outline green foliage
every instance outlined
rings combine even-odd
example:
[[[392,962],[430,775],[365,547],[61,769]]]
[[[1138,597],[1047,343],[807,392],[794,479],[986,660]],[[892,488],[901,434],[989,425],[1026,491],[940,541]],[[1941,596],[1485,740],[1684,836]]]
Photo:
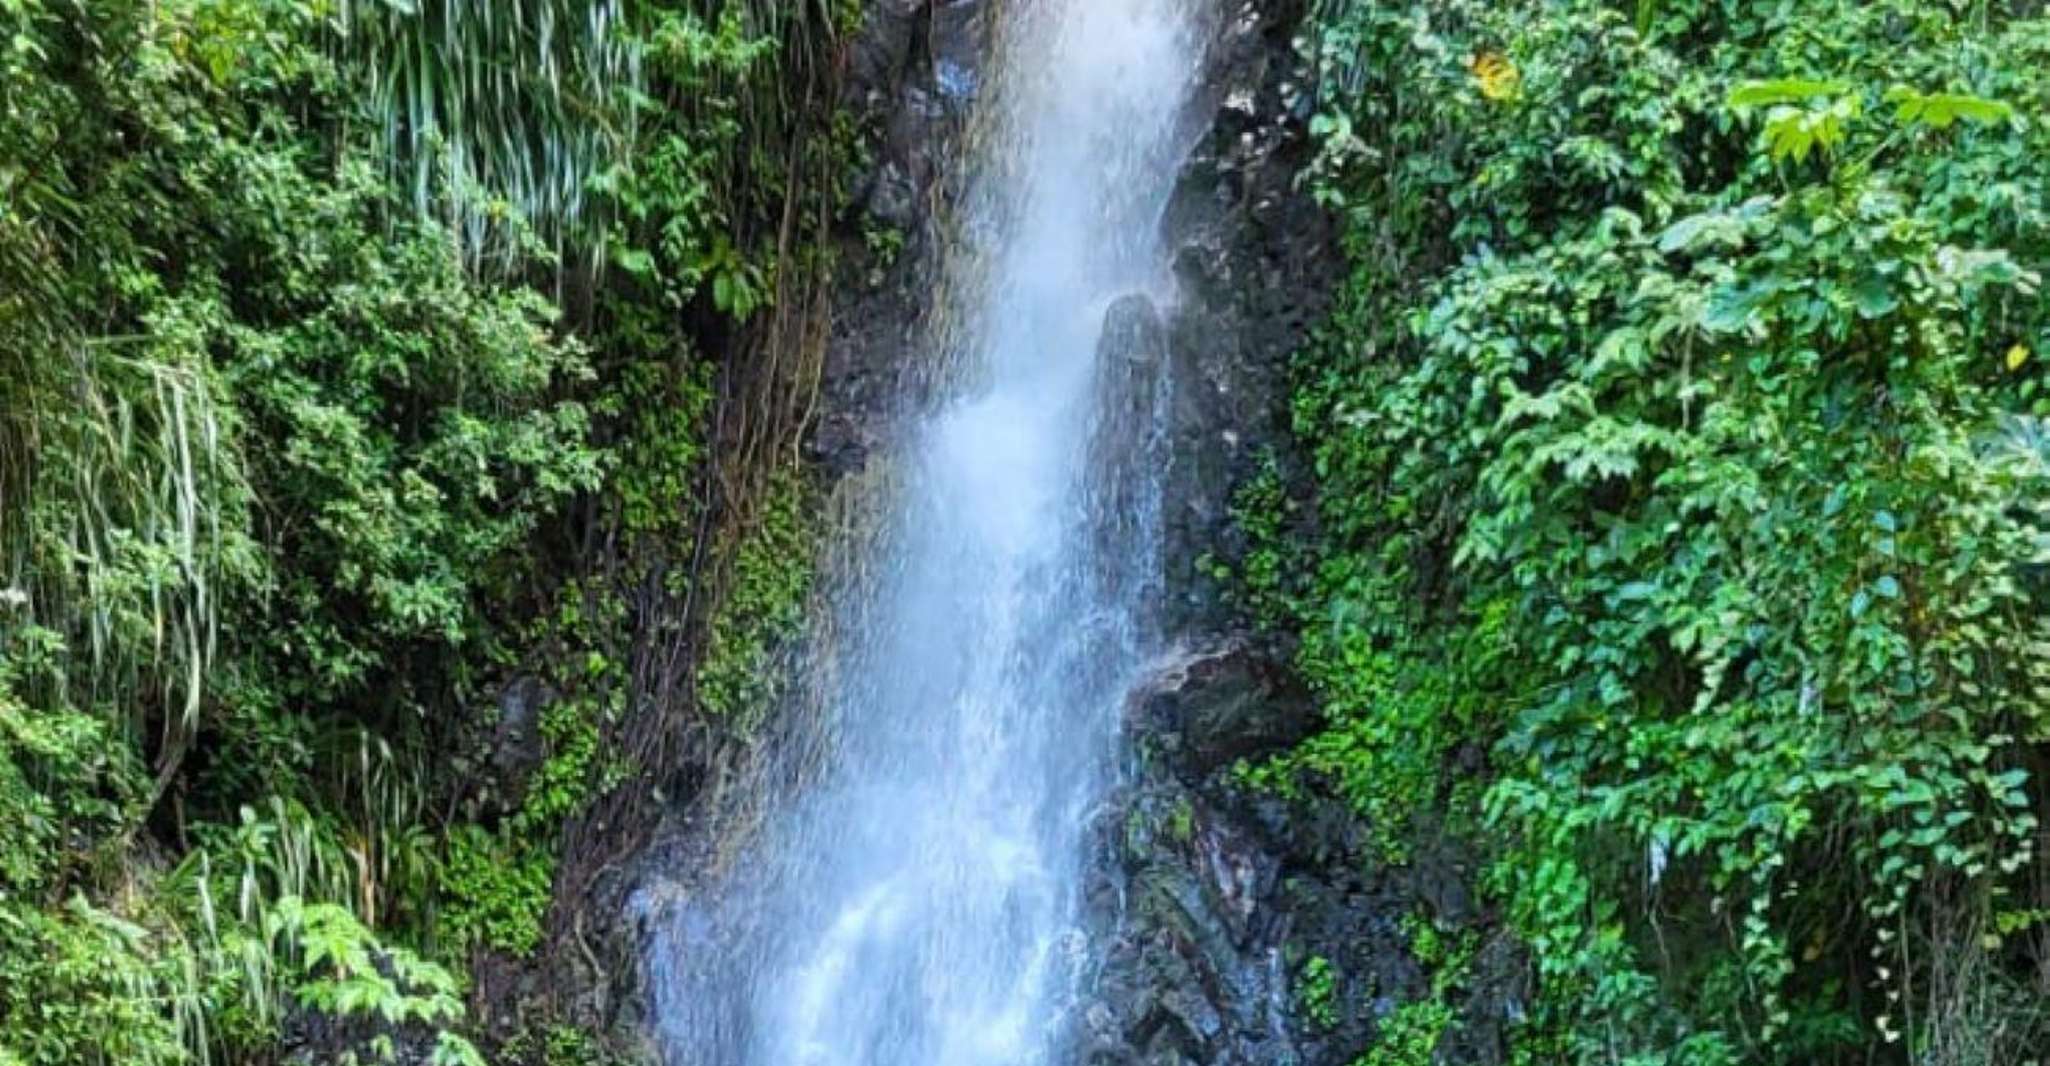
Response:
[[[482,592],[503,592],[490,583],[516,575],[508,566],[542,519],[576,492],[597,485],[600,456],[585,444],[589,421],[580,403],[550,401],[550,393],[587,373],[577,349],[548,338],[549,307],[532,291],[484,291],[467,282],[444,244],[427,238],[397,244],[380,240],[363,216],[322,215],[312,202],[294,205],[281,193],[287,208],[306,211],[333,247],[318,239],[298,241],[293,268],[265,273],[279,303],[319,308],[283,329],[232,335],[240,357],[229,364],[249,429],[278,447],[258,458],[257,476],[271,505],[310,517],[280,547],[291,560],[275,591],[276,623],[305,657],[294,673],[313,679],[311,690],[286,692],[295,698],[334,699],[362,691],[365,670],[423,645],[461,646],[488,628],[478,610]],[[326,307],[313,302],[316,293],[332,293]]]
[[[449,832],[447,857],[441,883],[448,902],[441,916],[441,929],[456,945],[481,945],[514,956],[529,956],[541,943],[555,867],[554,853],[540,843],[504,832],[494,833],[477,826],[463,826]]]
[[[590,1031],[574,1025],[552,1024],[522,1034],[505,1049],[504,1060],[524,1066],[626,1066],[626,1061],[612,1055]]]
[[[1846,136],[1848,125],[1862,115],[1863,97],[1847,83],[1785,80],[1742,85],[1730,94],[1729,105],[1739,113],[1761,105],[1770,107],[1764,123],[1764,133],[1772,160],[1803,162],[1817,149],[1830,156]]]
[[[266,935],[291,942],[284,952],[293,962],[295,991],[301,1004],[335,1016],[374,1014],[391,1023],[441,1023],[456,1020],[462,1013],[456,980],[440,967],[427,963],[402,948],[380,948],[373,935],[346,910],[333,904],[306,905],[295,898],[286,898],[264,916]]]
[[[1306,961],[1297,976],[1295,984],[1295,997],[1298,1010],[1318,1028],[1331,1029],[1338,1024],[1338,975],[1329,958],[1316,954]]]
[[[1196,816],[1193,804],[1187,797],[1178,797],[1169,814],[1167,829],[1170,836],[1178,844],[1187,845],[1193,842],[1196,830]]]
[[[902,253],[907,239],[903,230],[895,226],[880,223],[870,219],[864,219],[863,238],[864,245],[881,267],[887,268],[895,263]]]
[[[218,891],[205,842],[169,874],[132,845],[165,795],[175,789],[181,811],[232,815],[241,796],[223,766],[267,789],[272,754],[313,733],[258,711],[296,651],[272,633],[272,591],[295,572],[283,549],[291,533],[258,518],[262,503],[299,486],[266,480],[248,459],[249,426],[236,376],[321,327],[342,328],[350,269],[379,263],[378,194],[310,172],[279,95],[317,113],[333,84],[323,59],[303,43],[313,24],[303,9],[222,3],[107,4],[61,9],[25,0],[0,7],[8,107],[0,112],[0,175],[10,194],[0,218],[0,555],[0,820],[8,831],[0,856],[0,1031],[23,1062],[172,1062],[250,1054],[270,1037],[292,983],[276,979],[260,918],[284,880],[249,868],[239,891]],[[436,310],[449,297],[412,264],[382,279],[397,314]],[[245,844],[256,832],[182,824],[192,840]],[[225,755],[204,774],[181,773],[206,745]],[[357,879],[337,876],[332,897],[357,902]],[[237,94],[249,107],[216,107],[220,94]],[[295,236],[278,221],[297,217],[310,228]],[[343,851],[323,824],[324,856]],[[261,749],[265,760],[238,766],[237,755]],[[522,350],[543,344],[527,326]]]
[[[603,199],[592,195],[592,178],[625,155],[632,142],[631,101],[642,85],[637,40],[625,30],[628,5],[619,0],[530,0],[479,6],[456,0],[339,0],[332,34],[338,55],[360,71],[369,110],[381,128],[383,157],[421,216],[440,216],[472,262],[489,257],[502,271],[523,261],[518,223],[532,223],[547,247],[590,248],[604,228]]]
[[[1454,1020],[1453,1010],[1439,999],[1401,1005],[1379,1023],[1374,1046],[1356,1062],[1356,1066],[1430,1066],[1439,1042]]]
[[[1886,93],[1885,100],[1896,106],[1895,120],[1902,126],[1923,125],[1936,130],[1947,129],[1960,119],[1979,125],[1997,125],[2013,121],[2017,117],[2013,107],[2005,102],[1957,93],[1923,93],[1907,86],[1895,86]]]
[[[1516,661],[1510,641],[1511,604],[1505,600],[1483,605],[1461,639],[1442,648],[1426,644],[1404,628],[1406,620],[1359,617],[1363,604],[1346,598],[1332,602],[1328,619],[1305,628],[1298,658],[1331,726],[1291,751],[1241,770],[1241,780],[1252,786],[1294,795],[1305,779],[1317,781],[1346,799],[1372,830],[1372,840],[1384,862],[1405,863],[1416,816],[1447,797],[1454,778],[1447,768],[1456,749],[1499,727],[1500,702],[1515,683]],[[1343,579],[1349,596],[1386,596],[1391,603],[1400,592],[1380,587],[1380,575],[1358,574],[1349,565],[1331,564],[1321,580]],[[1471,828],[1471,814],[1455,809],[1449,813],[1461,827]],[[1389,556],[1400,556],[1401,544],[1383,548]]]
[[[264,818],[249,810],[232,834],[214,827],[178,871],[156,883],[132,881],[111,910],[73,894],[61,907],[41,907],[0,892],[0,1026],[21,1061],[52,1066],[84,1062],[185,1063],[221,1056],[233,1061],[259,1057],[287,1008],[314,1009],[339,1019],[418,1027],[435,1034],[438,1053],[451,1063],[481,1062],[467,1042],[446,1028],[461,1022],[462,1009],[457,982],[445,969],[383,941],[351,913],[357,882],[351,859],[306,812],[278,802]],[[345,901],[312,902],[301,891]]]
[[[1292,592],[1289,553],[1285,533],[1291,502],[1287,497],[1274,455],[1265,455],[1259,473],[1235,492],[1230,513],[1234,524],[1246,541],[1245,553],[1239,561],[1240,592],[1257,628],[1266,629],[1276,626],[1286,617]]]
[[[594,651],[586,656],[581,679],[564,679],[568,695],[543,710],[539,727],[546,756],[525,782],[518,809],[493,829],[468,824],[451,829],[441,883],[446,905],[440,915],[440,931],[457,945],[481,945],[514,956],[529,956],[540,946],[556,868],[552,842],[557,829],[611,783],[601,753],[600,718],[617,712],[622,682],[615,665]]]
[[[1326,2],[1309,53],[1319,72],[1320,198],[1343,210],[1356,273],[1302,374],[1296,423],[1314,451],[1322,522],[1314,588],[1300,611],[1304,668],[1326,705],[1330,729],[1254,777],[1336,790],[1388,833],[1423,803],[1484,832],[1500,856],[1492,885],[1533,952],[1541,991],[1528,1039],[1544,1061],[1670,1063],[1847,1061],[1875,1048],[1942,1065],[2017,1061],[2046,1034],[2028,990],[2050,943],[1999,933],[1999,916],[2043,905],[2037,853],[2046,760],[2042,383],[2030,359],[2050,329],[2038,273],[2050,252],[2042,133],[2050,23],[1988,4],[1967,15],[1906,2],[1819,9],[1691,3],[1639,4],[1634,21],[1598,3],[1441,4]],[[1470,740],[1491,749],[1484,805],[1443,787],[1451,753]],[[1516,93],[1489,92],[1474,56],[1497,55],[1519,74]]]
[[[127,746],[110,742],[108,725],[99,718],[66,710],[44,713],[34,710],[16,695],[16,669],[34,660],[35,649],[13,643],[52,645],[55,634],[25,626],[0,630],[0,736],[0,900],[18,894],[28,898],[63,889],[94,858],[72,849],[78,842],[103,840],[127,821],[146,786],[144,774]]]
[[[1300,551],[1290,537],[1290,523],[1299,503],[1289,498],[1277,458],[1271,451],[1262,455],[1256,472],[1233,491],[1229,513],[1231,523],[1222,552],[1206,552],[1195,561],[1196,573],[1221,587],[1229,602],[1255,630],[1269,631],[1286,623],[1300,606],[1298,600],[1305,585]]]
[[[440,882],[443,902],[437,930],[456,946],[483,946],[514,956],[529,956],[540,946],[557,864],[553,843],[562,824],[616,785],[624,773],[603,748],[603,726],[618,721],[625,704],[625,679],[621,664],[593,647],[605,635],[625,628],[626,610],[616,599],[572,582],[562,590],[557,612],[534,627],[524,643],[555,649],[554,698],[540,712],[538,728],[542,759],[519,785],[518,805],[493,825],[463,824],[450,828]]]
[[[1455,1025],[1458,1017],[1450,996],[1468,980],[1477,943],[1471,931],[1449,936],[1426,918],[1413,914],[1405,917],[1402,926],[1411,939],[1410,952],[1432,977],[1429,997],[1400,1005],[1377,1025],[1374,1045],[1354,1066],[1430,1066],[1445,1034]]]
[[[636,37],[652,75],[668,89],[668,98],[644,98],[636,103],[636,117],[644,123],[633,165],[604,173],[598,182],[621,212],[621,223],[611,239],[608,260],[646,290],[639,298],[656,307],[679,309],[706,293],[717,311],[743,321],[764,305],[773,290],[768,270],[734,238],[736,222],[768,207],[745,199],[758,183],[736,180],[752,166],[750,137],[764,134],[747,123],[762,110],[761,94],[774,86],[779,67],[779,38],[751,28],[743,4],[720,4],[715,14],[687,1],[643,4],[645,22]]]
[[[872,288],[883,285],[887,277],[887,271],[901,258],[907,239],[905,232],[896,226],[882,223],[870,216],[864,215],[862,226],[862,239],[871,263],[867,281]]]
[[[1400,926],[1410,939],[1409,950],[1415,960],[1433,974],[1433,994],[1441,996],[1467,979],[1477,947],[1477,938],[1471,930],[1448,932],[1423,915],[1413,913],[1404,917]]]
[[[34,1066],[68,1066],[75,1063],[135,1063],[153,1066],[191,1061],[180,1027],[196,1023],[199,1012],[174,958],[146,927],[72,896],[62,907],[38,908],[0,897],[0,1039],[17,1061]]]
[[[0,1059],[20,1063],[268,1061],[282,1016],[295,1007],[452,1030],[460,994],[448,972],[404,943],[530,951],[541,935],[562,823],[627,773],[604,739],[625,709],[625,665],[605,653],[630,621],[617,596],[600,589],[578,634],[532,623],[546,605],[584,599],[583,583],[553,590],[569,535],[629,541],[644,558],[688,558],[707,502],[698,498],[715,351],[775,290],[766,234],[782,224],[798,104],[782,77],[826,54],[848,8],[727,3],[465,5],[189,0],[76,4],[0,0],[0,562]],[[470,708],[514,666],[550,673],[568,696],[540,722],[546,759],[490,825],[449,824],[452,752],[478,735]],[[546,245],[648,257],[649,270],[558,278],[555,299],[517,283],[561,259]],[[433,1062],[478,1061],[453,1031],[435,1037]],[[386,1053],[391,1035],[367,1030],[359,1056]]]
[[[29,502],[5,521],[9,580],[26,594],[30,619],[63,635],[65,690],[37,690],[37,702],[122,707],[134,732],[156,731],[156,763],[167,776],[211,727],[239,757],[217,761],[225,773],[260,778],[301,768],[316,727],[249,732],[234,728],[281,705],[374,707],[379,728],[405,727],[458,671],[408,671],[374,693],[366,679],[372,668],[438,649],[473,651],[485,626],[477,594],[513,577],[511,564],[540,519],[598,477],[582,407],[550,396],[585,373],[579,350],[548,335],[551,310],[533,293],[472,286],[436,234],[390,223],[380,184],[351,160],[324,174],[293,140],[283,87],[305,92],[318,108],[333,85],[307,44],[319,24],[298,10],[212,5],[162,9],[142,20],[122,4],[95,10],[99,25],[58,22],[31,4],[16,18],[47,42],[42,96],[89,90],[100,104],[71,120],[67,186],[10,213],[14,273],[57,287],[16,311],[25,318],[0,366],[8,403],[8,495]],[[226,11],[240,34],[254,18],[271,50],[243,50],[226,87],[184,63]],[[10,148],[50,132],[33,112],[11,127]],[[244,93],[250,112],[211,107],[210,96],[230,88]],[[130,127],[148,132],[149,153],[111,149]],[[65,79],[80,68],[99,81],[75,87]]]
[[[697,669],[698,702],[710,714],[751,724],[761,721],[783,689],[778,653],[801,633],[814,570],[811,554],[814,540],[806,517],[804,484],[794,473],[784,472],[771,487],[763,509],[732,553],[734,570],[729,589],[711,621],[708,647]]]
[[[703,503],[696,498],[691,480],[706,456],[702,428],[713,398],[707,365],[660,358],[659,314],[640,324],[623,312],[616,327],[619,349],[653,349],[655,353],[628,363],[617,371],[612,388],[596,402],[596,411],[626,428],[623,438],[613,450],[618,465],[612,477],[624,527],[633,535],[674,539],[690,536]],[[637,326],[648,328],[647,333],[632,333]]]

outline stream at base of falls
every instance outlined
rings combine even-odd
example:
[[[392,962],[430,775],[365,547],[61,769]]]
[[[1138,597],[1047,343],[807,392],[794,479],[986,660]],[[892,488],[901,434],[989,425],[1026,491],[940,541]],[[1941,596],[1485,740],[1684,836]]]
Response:
[[[1150,612],[1159,601],[1166,359],[1143,341],[1146,311],[1106,342],[1105,318],[1130,293],[1170,300],[1158,230],[1182,154],[1178,128],[1200,64],[1199,0],[1021,0],[1004,8],[969,172],[978,176],[957,232],[981,244],[945,258],[963,263],[944,360],[957,368],[952,396],[912,419],[896,452],[883,529],[863,567],[872,576],[829,605],[838,634],[817,730],[829,740],[803,788],[776,795],[714,893],[658,935],[649,961],[664,1057],[673,1066],[956,1066],[1056,1062],[1061,1017],[1085,984],[1092,952],[1079,922],[1085,821],[1116,775],[1120,707],[1133,678],[1157,648]]]

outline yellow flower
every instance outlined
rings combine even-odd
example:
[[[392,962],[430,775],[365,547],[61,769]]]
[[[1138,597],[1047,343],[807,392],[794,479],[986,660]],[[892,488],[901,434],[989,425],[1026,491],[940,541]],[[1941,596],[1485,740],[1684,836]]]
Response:
[[[1477,54],[1469,62],[1469,67],[1484,98],[1495,101],[1506,101],[1516,97],[1520,89],[1521,73],[1505,55],[1490,51]]]

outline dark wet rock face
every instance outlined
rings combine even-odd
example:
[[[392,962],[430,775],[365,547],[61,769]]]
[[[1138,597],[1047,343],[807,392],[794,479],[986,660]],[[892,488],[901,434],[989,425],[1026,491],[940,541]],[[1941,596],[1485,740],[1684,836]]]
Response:
[[[500,791],[513,797],[515,805],[527,779],[544,760],[546,753],[540,727],[543,713],[558,700],[558,695],[546,683],[535,677],[524,676],[515,679],[503,688],[497,700],[499,717],[490,746],[490,766],[502,783]]]
[[[1097,816],[1087,897],[1099,947],[1099,964],[1074,1021],[1077,1060],[1087,1064],[1286,1064],[1345,1060],[1319,1055],[1328,1041],[1297,1030],[1292,979],[1302,917],[1290,903],[1291,881],[1305,865],[1292,856],[1299,812],[1264,808],[1235,787],[1232,766],[1283,751],[1315,728],[1315,709],[1281,654],[1264,642],[1232,634],[1234,614],[1195,563],[1229,536],[1232,488],[1257,472],[1264,449],[1286,449],[1287,362],[1320,316],[1336,263],[1328,220],[1292,186],[1310,145],[1279,97],[1296,64],[1289,40],[1301,13],[1299,3],[1249,5],[1221,24],[1203,105],[1209,129],[1198,137],[1164,224],[1173,255],[1178,297],[1162,319],[1112,312],[1104,352],[1164,346],[1172,390],[1164,447],[1167,470],[1164,556],[1169,636],[1199,650],[1172,655],[1133,691],[1126,710],[1131,757],[1125,784]]]
[[[1153,676],[1133,699],[1140,712],[1134,725],[1144,730],[1154,756],[1196,780],[1205,780],[1238,762],[1266,756],[1297,743],[1315,729],[1315,707],[1292,670],[1249,642],[1239,641],[1205,653],[1185,656]]]
[[[1460,848],[1426,843],[1402,866],[1390,866],[1376,853],[1361,821],[1340,804],[1281,799],[1243,786],[1236,769],[1301,743],[1317,723],[1311,698],[1266,647],[1235,639],[1213,649],[1169,658],[1133,695],[1126,710],[1134,747],[1126,785],[1100,813],[1094,826],[1096,854],[1085,891],[1099,927],[1099,960],[1077,1027],[1077,1061],[1089,1064],[1204,1064],[1208,1066],[1281,1066],[1350,1063],[1373,1045],[1378,1023],[1400,1006],[1430,997],[1433,977],[1411,954],[1414,918],[1465,925],[1476,917],[1466,892],[1472,873]],[[1503,974],[1512,978],[1520,964],[1504,946],[1491,942],[1475,965],[1474,991],[1454,1000],[1469,1016],[1441,1042],[1442,1062],[1503,1062]],[[1304,975],[1316,958],[1329,972],[1328,1012],[1307,1008]]]
[[[1088,892],[1092,905],[1116,916],[1083,1023],[1085,1063],[1282,1063],[1306,1061],[1290,1031],[1287,968],[1282,949],[1291,918],[1271,905],[1285,868],[1274,848],[1248,823],[1219,815],[1219,796],[1193,768],[1205,760],[1195,753],[1268,747],[1268,723],[1243,716],[1247,698],[1261,692],[1301,706],[1300,699],[1254,680],[1255,658],[1238,649],[1182,658],[1168,664],[1130,702],[1131,728],[1142,744],[1131,785],[1110,804],[1095,826],[1099,858]],[[1190,770],[1188,779],[1173,772],[1173,766]]]
[[[1257,473],[1265,453],[1289,453],[1289,365],[1326,313],[1340,265],[1332,221],[1296,183],[1314,150],[1298,114],[1294,84],[1302,73],[1292,42],[1305,15],[1302,0],[1241,1],[1235,15],[1225,20],[1212,59],[1216,73],[1206,85],[1210,124],[1197,142],[1164,222],[1179,294],[1168,324],[1174,382],[1172,461],[1168,481],[1168,586],[1173,592],[1173,621],[1188,631],[1222,626],[1219,588],[1195,564],[1233,535],[1228,506],[1234,489]]]
[[[836,266],[817,413],[802,447],[821,483],[864,475],[917,402],[926,374],[916,358],[938,282],[943,221],[971,106],[981,87],[996,0],[865,0],[863,25],[846,43],[836,103],[862,133],[865,163],[846,177],[850,200],[832,228]],[[693,775],[666,782],[658,799],[671,805],[655,825],[593,825],[592,834],[632,832],[641,837],[629,858],[606,864],[568,898],[577,899],[543,967],[483,954],[474,964],[476,1021],[482,1029],[508,1034],[561,1018],[600,1035],[620,1062],[659,1063],[656,1029],[665,1022],[653,990],[667,979],[663,966],[690,967],[698,961],[689,954],[649,961],[657,930],[668,930],[693,952],[724,948],[701,903],[730,864],[729,838],[750,812],[731,810],[747,760],[786,741],[775,733],[746,739],[723,738]],[[505,690],[487,768],[511,796],[534,768],[540,715],[554,695],[523,681]],[[551,1006],[548,1017],[521,1016],[533,1002]]]
[[[843,102],[867,136],[868,164],[851,176],[852,210],[843,220],[842,261],[823,376],[821,413],[806,443],[808,455],[830,480],[859,471],[898,424],[902,410],[925,391],[925,368],[908,355],[918,352],[937,288],[945,201],[956,173],[969,113],[985,79],[996,0],[872,0],[861,31],[852,43]]]
[[[1165,436],[1158,415],[1161,394],[1168,385],[1168,348],[1165,324],[1151,299],[1136,293],[1119,299],[1107,312],[1095,364],[1097,409],[1093,414],[1087,460],[1093,472],[1087,480],[1095,496],[1090,512],[1100,517],[1094,533],[1099,581],[1125,583],[1134,576],[1133,568],[1121,565],[1122,547],[1139,541],[1152,501],[1153,472],[1164,462]]]
[[[1242,550],[1230,511],[1233,492],[1273,462],[1288,478],[1301,468],[1287,424],[1290,360],[1324,316],[1340,265],[1332,224],[1296,181],[1311,151],[1289,82],[1300,74],[1291,42],[1305,14],[1301,0],[1259,0],[1239,6],[1221,25],[1207,91],[1208,129],[1196,144],[1165,222],[1179,293],[1160,319],[1173,393],[1166,435],[1166,627],[1178,648],[1133,690],[1126,709],[1130,754],[1124,787],[1098,813],[1086,895],[1099,963],[1073,1017],[1075,1060],[1093,1066],[1279,1066],[1350,1063],[1373,1046],[1378,1023],[1401,1005],[1430,997],[1432,977],[1412,955],[1413,920],[1474,923],[1470,860],[1455,844],[1423,841],[1401,867],[1387,864],[1356,815],[1339,801],[1283,800],[1245,787],[1237,769],[1288,751],[1319,728],[1316,705],[1295,672],[1285,639],[1246,632],[1223,590],[1197,564],[1206,552],[1228,557]],[[1519,971],[1513,953],[1490,942],[1456,1005],[1465,1015],[1439,1046],[1440,1062],[1493,1063],[1503,1061],[1504,975]],[[1152,320],[1137,310],[1112,316],[1105,352],[1154,348]],[[1304,974],[1314,958],[1328,975],[1327,1010],[1307,1009]]]

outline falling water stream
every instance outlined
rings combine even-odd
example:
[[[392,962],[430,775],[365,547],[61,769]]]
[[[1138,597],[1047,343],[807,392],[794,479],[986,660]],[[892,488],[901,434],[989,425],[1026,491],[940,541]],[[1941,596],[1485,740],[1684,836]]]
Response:
[[[978,144],[970,172],[982,175],[960,232],[988,245],[948,259],[975,263],[951,338],[961,386],[908,432],[869,579],[835,606],[844,636],[824,684],[829,751],[803,788],[779,797],[713,904],[686,912],[658,935],[651,964],[664,1051],[671,1063],[710,1066],[942,1066],[1057,1062],[1059,1017],[1084,991],[1091,954],[1081,922],[1085,821],[1112,784],[1123,695],[1152,645],[1148,606],[1159,600],[1160,440],[1167,380],[1158,351],[1104,340],[1122,297],[1167,291],[1158,231],[1181,155],[1177,130],[1198,66],[1194,0],[1014,0],[1006,6]],[[1115,334],[1148,329],[1142,303]]]

